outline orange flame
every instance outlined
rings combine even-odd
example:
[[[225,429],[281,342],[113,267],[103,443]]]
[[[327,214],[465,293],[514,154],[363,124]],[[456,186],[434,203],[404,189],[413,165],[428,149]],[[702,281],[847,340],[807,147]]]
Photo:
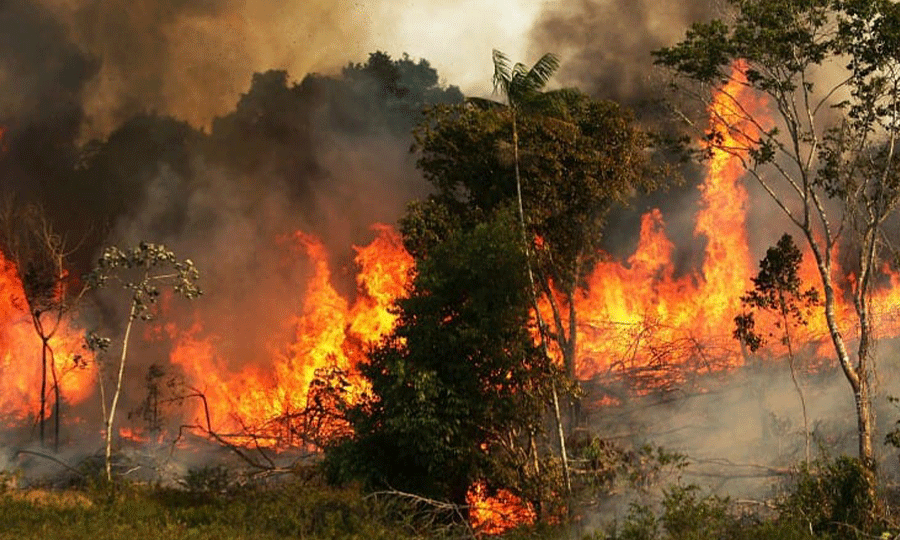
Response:
[[[41,341],[32,324],[23,287],[15,266],[0,253],[0,423],[11,425],[38,417],[41,385]],[[80,332],[69,319],[64,318],[55,334],[49,341],[58,375],[61,395],[68,404],[79,404],[92,395],[94,388],[95,367],[93,363],[78,363],[78,359],[89,360],[91,355],[81,347],[83,342]],[[48,385],[52,384],[48,368]],[[46,414],[51,414],[48,407]]]
[[[746,173],[742,162],[748,158],[747,149],[758,128],[744,119],[766,117],[765,104],[748,94],[741,64],[736,66],[730,81],[716,95],[710,110],[712,130],[717,136],[704,181],[700,187],[701,203],[696,216],[695,235],[707,241],[701,272],[675,277],[672,259],[673,245],[666,235],[662,213],[655,209],[642,216],[639,246],[625,265],[612,260],[598,264],[588,281],[589,293],[576,299],[576,308],[581,318],[576,365],[578,378],[587,379],[619,369],[647,373],[651,387],[663,379],[677,384],[689,367],[710,371],[739,366],[745,360],[731,336],[734,316],[741,312],[740,298],[752,285],[749,279],[757,270],[751,260],[747,231],[748,195],[741,182]],[[891,285],[879,288],[872,294],[873,316],[880,335],[900,335],[900,318],[892,306],[898,306],[900,277],[885,265],[882,275]],[[823,312],[814,309],[805,328],[795,329],[796,342],[812,345],[819,357],[833,357]],[[840,290],[841,276],[835,275],[838,317],[845,328],[845,335],[853,335],[853,307]],[[806,252],[800,271],[805,287],[818,287],[821,282],[812,254]],[[776,356],[786,353],[779,341],[772,340],[771,349]],[[764,315],[759,319],[762,325],[774,323]]]
[[[279,420],[304,410],[310,385],[321,368],[337,368],[349,374],[357,392],[362,389],[354,370],[367,344],[377,341],[393,327],[395,316],[389,309],[394,299],[403,293],[413,267],[412,257],[404,250],[398,234],[386,225],[375,225],[377,236],[369,246],[356,248],[358,298],[352,303],[339,294],[332,285],[328,256],[322,243],[312,236],[298,231],[293,237],[294,246],[312,263],[313,274],[306,285],[298,311],[292,321],[294,337],[292,342],[273,354],[272,364],[265,370],[257,366],[247,367],[237,373],[231,372],[216,350],[214,337],[202,337],[202,326],[198,324],[180,336],[171,354],[171,362],[180,367],[205,398],[209,408],[209,427],[218,433],[240,433],[249,430],[270,436],[270,441],[256,441],[262,444],[276,444],[284,438],[277,427]],[[204,426],[206,410],[199,404],[193,416]]]
[[[466,496],[466,502],[469,507],[469,518],[471,526],[480,534],[491,535],[496,535],[516,527],[535,523],[536,513],[531,506],[509,491],[499,488],[494,495],[488,495],[486,485],[482,482],[476,482],[470,488]]]
[[[631,368],[685,362],[697,352],[695,346],[700,338],[716,341],[727,353],[726,365],[735,365],[741,362],[729,342],[733,318],[740,310],[740,295],[749,287],[752,269],[745,224],[748,195],[741,183],[743,171],[739,156],[717,148],[711,148],[711,161],[701,189],[701,206],[696,218],[695,235],[707,241],[701,273],[675,277],[672,259],[673,245],[666,235],[662,212],[653,209],[642,217],[639,245],[625,265],[614,261],[600,262],[588,279],[589,294],[576,300],[576,307],[581,319],[576,375],[584,379],[608,372],[616,367]],[[714,130],[719,132],[721,146],[739,151],[747,142],[724,125],[740,121],[741,115],[735,104],[740,102],[745,109],[756,110],[760,106],[748,99],[738,77],[720,91],[711,109]],[[752,126],[744,124],[743,128],[752,134]]]

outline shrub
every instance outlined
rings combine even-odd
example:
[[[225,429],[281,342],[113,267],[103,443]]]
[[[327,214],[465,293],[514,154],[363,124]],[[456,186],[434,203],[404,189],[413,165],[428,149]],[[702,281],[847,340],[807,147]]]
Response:
[[[782,503],[781,512],[783,518],[798,520],[817,535],[831,535],[842,538],[864,537],[878,526],[876,520],[878,504],[875,494],[869,490],[868,472],[858,459],[843,456],[831,461],[818,461],[809,466],[802,467],[797,474],[791,492]]]

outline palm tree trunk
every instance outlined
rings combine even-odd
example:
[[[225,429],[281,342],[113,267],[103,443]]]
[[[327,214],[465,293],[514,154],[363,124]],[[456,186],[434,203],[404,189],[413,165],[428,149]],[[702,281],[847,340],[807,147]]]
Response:
[[[53,414],[54,418],[54,450],[58,452],[59,448],[60,416],[60,406],[61,398],[59,380],[55,363],[55,358],[53,352],[48,343],[45,342],[45,346],[48,352],[49,362],[53,382],[54,400],[54,410]]]
[[[42,356],[41,363],[42,367],[41,372],[40,410],[39,419],[40,443],[42,447],[45,445],[45,427],[46,405],[47,368],[47,354],[46,347],[42,347]]]
[[[547,354],[547,338],[546,329],[538,306],[538,297],[534,275],[531,263],[531,251],[528,239],[524,214],[519,160],[517,122],[515,109],[511,107],[513,139],[514,165],[517,195],[518,212],[523,245],[525,252],[528,278],[531,289],[533,305],[545,354]],[[563,426],[560,411],[557,387],[554,380],[552,387],[552,393],[554,408],[554,413],[556,424],[565,484],[567,495],[571,495],[571,481]]]

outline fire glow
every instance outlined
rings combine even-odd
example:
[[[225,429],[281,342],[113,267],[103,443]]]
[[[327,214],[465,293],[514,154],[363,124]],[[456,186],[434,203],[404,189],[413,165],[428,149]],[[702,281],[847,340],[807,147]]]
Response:
[[[693,234],[706,242],[702,268],[690,274],[675,275],[674,244],[666,235],[663,213],[657,208],[643,215],[637,250],[624,262],[606,260],[598,264],[590,276],[585,294],[577,296],[576,310],[580,317],[576,372],[579,379],[589,379],[616,371],[650,369],[661,365],[672,383],[697,360],[700,342],[716,361],[705,364],[710,371],[739,367],[745,360],[731,334],[734,318],[741,310],[740,300],[756,270],[747,235],[748,193],[741,183],[745,173],[738,158],[724,151],[714,151],[704,180]],[[298,231],[283,242],[291,256],[311,264],[311,278],[298,286],[296,298],[278,299],[297,304],[290,325],[293,335],[289,343],[272,343],[265,362],[246,362],[237,370],[220,351],[222,340],[239,338],[209,334],[202,320],[183,330],[166,328],[173,344],[168,360],[199,399],[186,400],[185,420],[225,436],[233,444],[247,443],[244,434],[255,434],[254,444],[274,447],[285,442],[279,419],[306,408],[310,386],[321,369],[336,369],[345,374],[352,391],[360,392],[363,386],[355,371],[367,347],[392,330],[395,318],[390,305],[405,292],[415,266],[412,257],[404,250],[398,233],[386,225],[375,225],[376,238],[368,246],[355,248],[357,296],[351,301],[334,288],[328,255],[322,241]],[[31,423],[38,413],[40,378],[40,341],[32,328],[21,283],[14,266],[0,255],[0,424]],[[71,405],[96,397],[96,367],[91,361],[86,368],[74,368],[74,357],[83,355],[82,334],[74,321],[66,321],[51,342],[63,397]],[[874,291],[873,305],[884,308],[875,318],[881,336],[900,335],[900,322],[886,310],[900,304],[900,275],[885,268],[887,286]],[[746,108],[763,107],[743,95],[739,79],[723,88],[711,114],[714,122],[734,119],[736,101]],[[809,344],[820,358],[829,356],[824,317],[816,313],[796,339]],[[474,516],[484,519],[499,506],[510,506],[510,513],[525,511],[505,492],[495,504],[475,487],[470,495]],[[807,253],[801,273],[807,287],[819,283],[813,260]],[[739,148],[744,143],[722,127],[723,146]],[[843,300],[837,307],[840,320],[852,321],[852,305]],[[142,437],[133,428],[122,428],[121,435],[136,439]],[[510,523],[530,522],[533,516],[515,514]],[[497,533],[510,525],[487,525],[482,530]],[[853,282],[836,276],[835,284]]]
[[[412,257],[404,250],[398,234],[388,226],[375,225],[377,236],[367,247],[357,248],[355,261],[359,268],[356,280],[359,295],[353,303],[339,294],[332,285],[327,253],[322,243],[312,236],[297,231],[290,239],[290,249],[298,255],[307,258],[313,266],[313,274],[306,286],[298,311],[291,322],[294,332],[294,340],[274,353],[272,369],[264,372],[257,365],[250,365],[238,372],[232,372],[216,351],[215,337],[204,336],[201,323],[178,336],[170,357],[172,365],[180,367],[186,378],[205,398],[206,404],[198,403],[193,420],[220,433],[240,433],[250,428],[256,435],[271,436],[274,442],[280,438],[277,433],[265,433],[273,420],[304,409],[307,404],[307,392],[319,369],[336,368],[350,375],[358,392],[360,383],[353,374],[355,366],[361,359],[367,345],[378,340],[392,329],[395,317],[389,310],[393,300],[404,293],[413,267]]]
[[[33,327],[23,287],[16,268],[0,251],[0,425],[12,426],[30,422],[39,416],[39,394],[41,375],[41,342]],[[92,396],[96,387],[96,376],[95,365],[91,362],[78,362],[91,356],[82,348],[83,333],[70,319],[63,319],[49,343],[61,393],[68,404],[80,403]],[[51,382],[49,373],[52,368],[48,365],[48,389]],[[44,414],[48,415],[52,412],[49,406]]]

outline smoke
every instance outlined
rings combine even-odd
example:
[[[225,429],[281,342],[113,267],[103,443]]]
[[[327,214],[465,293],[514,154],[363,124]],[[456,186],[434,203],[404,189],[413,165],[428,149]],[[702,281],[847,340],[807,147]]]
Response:
[[[358,3],[346,1],[332,2],[296,2],[288,0],[140,0],[136,1],[70,0],[34,0],[41,2],[69,31],[72,40],[102,63],[98,76],[91,81],[90,95],[84,104],[90,120],[87,132],[95,134],[105,133],[136,113],[155,112],[174,115],[197,126],[208,126],[212,118],[227,111],[254,72],[272,68],[286,69],[301,74],[323,68],[332,70],[348,59],[363,55],[371,44],[366,38],[373,23]]]
[[[10,0],[0,4],[0,117],[4,126],[3,147],[8,152],[0,166],[4,182],[30,194],[36,194],[53,183],[68,166],[75,154],[74,141],[78,134],[83,117],[81,106],[86,84],[96,72],[98,63],[69,39],[65,28],[50,16],[47,11],[27,0]]]
[[[689,24],[707,19],[714,14],[715,0],[694,1],[684,0],[665,2],[654,0],[619,1],[615,0],[579,0],[549,5],[537,21],[532,32],[533,48],[557,53],[564,60],[557,78],[564,85],[572,85],[597,96],[635,105],[659,96],[659,87],[652,77],[652,60],[651,51],[674,43],[682,37]]]
[[[607,405],[593,411],[588,422],[591,430],[625,448],[657,447],[686,456],[687,467],[671,470],[663,467],[657,483],[642,490],[618,490],[600,505],[588,519],[589,527],[604,528],[614,519],[625,519],[632,502],[655,504],[661,499],[660,489],[675,483],[700,486],[702,492],[731,497],[732,501],[766,501],[790,491],[796,469],[805,459],[805,439],[801,403],[786,360],[760,357],[746,366],[720,373],[696,371],[676,388],[637,396],[622,387],[631,396],[618,405]],[[810,454],[812,461],[857,454],[856,419],[852,392],[840,368],[802,351],[795,359],[795,375],[805,398],[810,434]],[[878,435],[874,442],[880,475],[890,483],[898,478],[897,450],[881,443],[883,435],[896,427],[900,412],[887,398],[900,383],[894,370],[883,369],[878,373],[879,391],[873,400]],[[879,356],[890,358],[896,353],[897,340],[886,340],[879,344]],[[614,388],[616,383],[607,379],[590,383]]]
[[[135,114],[150,112],[175,116],[199,127],[209,127],[213,119],[228,112],[254,73],[272,69],[285,70],[298,77],[311,72],[334,74],[347,62],[378,49],[410,53],[439,60],[442,74],[459,85],[487,87],[490,75],[490,49],[495,46],[517,55],[527,46],[525,35],[540,6],[524,0],[508,0],[493,3],[436,1],[395,3],[386,1],[206,0],[13,0],[0,9],[10,11],[10,4],[21,4],[40,11],[43,19],[60,29],[57,36],[42,36],[55,44],[68,43],[99,63],[96,75],[90,79],[83,103],[87,121],[82,129],[85,139],[104,135]],[[26,25],[5,36],[20,36],[18,43],[27,45],[36,41]]]

